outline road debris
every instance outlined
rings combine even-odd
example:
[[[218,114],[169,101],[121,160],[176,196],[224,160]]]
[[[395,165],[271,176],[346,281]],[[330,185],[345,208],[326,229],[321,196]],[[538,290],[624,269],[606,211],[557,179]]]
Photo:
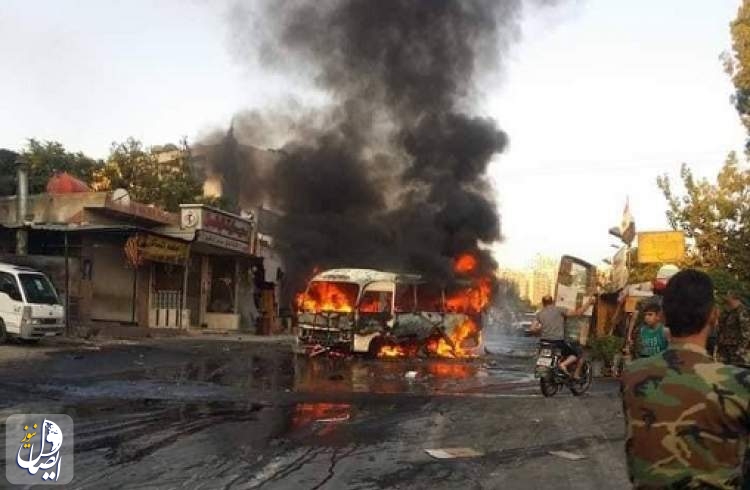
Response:
[[[307,354],[309,358],[315,357],[321,354],[330,350],[329,348],[321,346],[322,345],[316,345],[312,347],[307,349]]]
[[[325,418],[321,419],[317,419],[316,422],[321,423],[335,423],[342,422],[346,421],[350,419],[350,415],[349,414],[345,414],[345,415],[337,417]]]
[[[578,453],[573,453],[566,451],[549,451],[549,454],[555,456],[565,459],[573,461],[577,461],[579,460],[586,459],[586,456]]]
[[[477,457],[484,456],[484,453],[475,450],[467,447],[460,447],[456,448],[447,448],[429,449],[425,449],[425,452],[434,458],[439,459],[451,459],[458,458]]]

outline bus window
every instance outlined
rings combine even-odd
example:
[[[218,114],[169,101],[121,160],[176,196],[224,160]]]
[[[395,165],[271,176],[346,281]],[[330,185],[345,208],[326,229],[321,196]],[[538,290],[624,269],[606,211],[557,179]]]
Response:
[[[431,284],[421,284],[416,286],[417,290],[417,305],[416,307],[417,311],[436,312],[443,312],[443,296],[441,287]]]
[[[360,300],[359,309],[360,313],[390,313],[391,311],[392,292],[376,291],[366,291],[362,296]]]
[[[396,284],[395,307],[395,311],[398,313],[414,312],[416,306],[415,299],[415,292],[414,290],[415,286],[410,284],[402,284]]]

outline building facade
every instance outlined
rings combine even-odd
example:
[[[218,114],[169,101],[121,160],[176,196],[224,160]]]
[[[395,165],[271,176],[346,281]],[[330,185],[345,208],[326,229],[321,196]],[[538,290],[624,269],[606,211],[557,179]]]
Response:
[[[157,207],[131,201],[124,191],[32,195],[21,201],[15,197],[0,197],[0,260],[34,267],[48,273],[63,298],[71,324],[88,324],[100,322],[169,328],[209,328],[221,330],[255,330],[259,317],[259,284],[265,281],[262,259],[254,255],[255,227],[252,219],[200,205],[183,205],[178,213],[167,212]],[[25,219],[19,220],[19,201],[25,211]]]

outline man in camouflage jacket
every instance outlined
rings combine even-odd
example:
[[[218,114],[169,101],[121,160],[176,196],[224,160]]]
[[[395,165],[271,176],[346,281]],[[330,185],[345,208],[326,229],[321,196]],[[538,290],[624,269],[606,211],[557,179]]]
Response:
[[[713,300],[713,283],[705,273],[688,268],[672,277],[664,293],[663,310],[667,324],[672,332],[672,345],[661,354],[633,362],[627,366],[622,379],[622,392],[627,434],[626,451],[629,474],[635,488],[743,488],[742,467],[750,429],[750,370],[713,361],[705,349],[707,337],[718,316]]]
[[[722,362],[743,366],[750,366],[750,315],[736,292],[728,292],[726,300],[727,309],[722,315],[718,325],[717,358]]]

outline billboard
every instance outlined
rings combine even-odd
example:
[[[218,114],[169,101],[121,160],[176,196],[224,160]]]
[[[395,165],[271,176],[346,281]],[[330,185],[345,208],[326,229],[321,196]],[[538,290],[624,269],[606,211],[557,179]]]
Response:
[[[638,263],[644,264],[651,263],[673,263],[681,261],[684,257],[685,253],[685,242],[684,233],[680,231],[658,231],[656,232],[642,232],[638,233],[638,246],[637,257]]]

